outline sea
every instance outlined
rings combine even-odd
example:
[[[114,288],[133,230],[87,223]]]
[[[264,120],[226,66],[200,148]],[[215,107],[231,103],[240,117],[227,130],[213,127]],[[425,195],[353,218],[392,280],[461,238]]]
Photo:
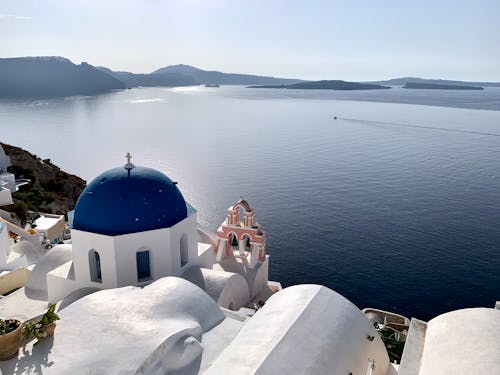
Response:
[[[197,209],[199,222],[214,232],[224,219],[229,206],[242,197],[251,204],[267,235],[267,251],[270,256],[270,278],[288,286],[301,283],[322,284],[340,293],[361,308],[374,307],[425,320],[454,309],[482,306],[491,307],[500,299],[500,88],[487,88],[481,91],[408,90],[402,89],[345,92],[320,90],[252,89],[240,86],[178,88],[138,88],[88,97],[74,97],[45,100],[0,100],[0,141],[21,147],[89,181],[106,169],[125,164],[125,154],[130,151],[133,163],[158,169],[176,181],[185,198]]]

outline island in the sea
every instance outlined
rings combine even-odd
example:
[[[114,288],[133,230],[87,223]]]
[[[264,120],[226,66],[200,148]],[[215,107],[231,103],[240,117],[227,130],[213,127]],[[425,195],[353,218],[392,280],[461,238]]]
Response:
[[[390,79],[386,80],[374,81],[365,82],[367,83],[383,85],[394,86],[403,86],[407,83],[420,83],[441,85],[468,86],[493,87],[500,87],[500,82],[483,82],[462,81],[442,79],[433,79],[413,77],[401,77],[399,78]]]
[[[483,87],[474,86],[458,85],[446,84],[424,83],[410,82],[406,82],[403,88],[408,89],[427,89],[450,90],[483,90]]]
[[[313,89],[336,90],[364,90],[385,89],[389,89],[391,87],[374,84],[351,82],[339,80],[322,80],[320,81],[302,82],[286,85],[267,85],[249,86],[246,88],[272,88],[295,89]]]
[[[207,87],[216,87],[222,85],[244,85],[250,88],[308,89],[337,90],[367,90],[388,89],[394,86],[402,86],[409,89],[480,90],[484,87],[500,87],[500,82],[471,82],[436,79],[425,79],[413,77],[404,77],[380,81],[362,82],[353,82],[338,80],[305,81],[298,79],[283,78],[205,70],[183,64],[166,66],[149,73],[134,73],[126,71],[114,71],[104,66],[94,66],[85,62],[77,65],[66,58],[57,56],[38,56],[36,57],[0,58],[0,100],[14,98],[45,98],[81,95],[93,95],[138,87],[173,87],[207,85]]]
[[[39,56],[36,57],[0,58],[0,99],[7,98],[44,98],[80,95],[94,95],[127,88],[142,87],[173,87],[207,85],[240,85],[263,84],[289,84],[301,82],[301,80],[242,74],[225,73],[217,71],[207,71],[183,64],[163,67],[151,73],[141,74],[124,71],[114,71],[106,67],[99,66],[95,67],[85,62],[77,65],[66,58],[57,56]]]

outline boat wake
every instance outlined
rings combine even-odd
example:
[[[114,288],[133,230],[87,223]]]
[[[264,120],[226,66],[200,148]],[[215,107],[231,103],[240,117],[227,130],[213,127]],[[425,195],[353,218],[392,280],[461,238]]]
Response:
[[[478,131],[466,130],[443,128],[430,126],[416,125],[400,123],[368,120],[357,119],[351,118],[338,117],[338,119],[351,122],[357,122],[366,124],[381,125],[386,125],[404,127],[424,129],[431,130],[462,133],[489,136],[500,137],[500,134],[496,133],[491,133]]]

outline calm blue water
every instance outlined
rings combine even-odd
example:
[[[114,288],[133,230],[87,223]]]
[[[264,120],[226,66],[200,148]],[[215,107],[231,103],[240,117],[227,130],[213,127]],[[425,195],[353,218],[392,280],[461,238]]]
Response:
[[[395,311],[426,320],[447,310],[473,306],[492,306],[500,297],[500,111],[451,108],[458,107],[500,109],[500,89],[488,89],[481,92],[458,92],[398,90],[341,93],[337,92],[247,89],[240,87],[223,87],[216,89],[199,87],[175,89],[137,89],[97,96],[29,102],[0,101],[0,121],[2,141],[22,147],[44,158],[50,158],[63,169],[89,180],[107,168],[124,164],[126,151],[132,153],[134,163],[159,169],[178,182],[183,195],[199,210],[199,220],[214,231],[224,218],[227,207],[243,195],[253,206],[268,235],[268,251],[271,255],[271,278],[287,285],[299,283],[321,283],[341,293],[360,307],[376,307]],[[385,101],[412,102],[421,105],[385,103]],[[442,107],[422,105],[433,103]]]

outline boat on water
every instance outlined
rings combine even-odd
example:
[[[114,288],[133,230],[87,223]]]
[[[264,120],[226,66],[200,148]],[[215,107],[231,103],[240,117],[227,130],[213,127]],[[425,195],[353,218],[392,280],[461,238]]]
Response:
[[[206,84],[205,87],[216,88],[220,87],[220,85],[218,84]]]

